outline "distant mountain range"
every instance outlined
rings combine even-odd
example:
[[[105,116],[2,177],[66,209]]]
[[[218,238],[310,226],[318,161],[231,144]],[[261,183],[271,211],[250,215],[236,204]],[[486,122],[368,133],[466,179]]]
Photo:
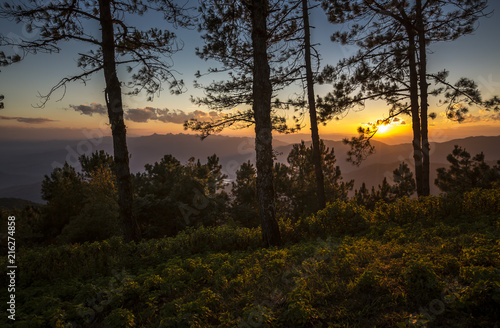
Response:
[[[0,143],[0,197],[8,197],[19,198],[36,202],[42,202],[40,192],[42,179],[56,167],[61,166],[65,161],[79,169],[77,159],[80,154],[87,154],[102,149],[112,154],[112,144],[110,136],[101,139],[38,141],[4,141]],[[248,161],[255,162],[254,139],[245,137],[211,136],[202,141],[197,136],[182,134],[173,134],[161,135],[156,134],[149,136],[131,137],[127,140],[131,156],[130,161],[131,172],[143,171],[145,164],[159,161],[165,154],[171,154],[185,164],[191,156],[206,162],[207,157],[217,153],[225,173],[232,179],[241,163]],[[355,189],[364,181],[368,187],[380,185],[384,177],[391,179],[393,170],[397,168],[402,161],[412,164],[412,144],[389,145],[375,141],[371,142],[375,147],[375,154],[372,155],[357,168],[346,161],[348,147],[340,141],[324,140],[327,147],[334,148],[337,160],[345,180],[355,179]],[[473,155],[482,151],[491,165],[500,159],[500,136],[493,137],[472,137],[431,144],[431,174],[432,193],[440,193],[433,185],[436,168],[448,166],[446,157],[453,149],[454,145],[460,145]],[[293,144],[281,141],[278,135],[273,142],[273,147],[277,155],[277,161],[285,163]],[[305,143],[311,145],[309,139]]]

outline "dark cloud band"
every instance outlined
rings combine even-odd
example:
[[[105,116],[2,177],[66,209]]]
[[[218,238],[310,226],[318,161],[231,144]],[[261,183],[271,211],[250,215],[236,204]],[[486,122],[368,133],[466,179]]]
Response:
[[[201,121],[209,121],[216,120],[225,116],[224,114],[214,111],[206,112],[197,110],[190,112],[186,112],[179,110],[172,110],[165,108],[164,109],[151,107],[147,107],[143,108],[139,108],[125,109],[125,119],[135,122],[141,123],[145,123],[149,121],[158,121],[166,123],[183,124],[187,121],[194,119]],[[103,104],[93,103],[89,105],[70,105],[70,108],[84,115],[92,116],[94,114],[104,115],[108,112]]]
[[[0,119],[3,120],[16,120],[17,122],[31,124],[39,124],[51,122],[55,122],[58,120],[54,120],[46,118],[38,118],[20,117],[16,117],[0,116]]]

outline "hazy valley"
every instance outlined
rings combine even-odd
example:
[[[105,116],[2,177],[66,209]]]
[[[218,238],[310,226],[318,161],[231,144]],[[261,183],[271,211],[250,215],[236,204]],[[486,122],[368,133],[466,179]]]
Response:
[[[0,197],[14,197],[42,203],[40,192],[41,182],[45,174],[49,174],[55,167],[60,167],[65,161],[78,169],[78,155],[87,154],[102,149],[112,155],[112,145],[110,136],[97,139],[37,141],[16,141],[0,142]],[[171,154],[185,164],[191,156],[204,162],[208,156],[215,154],[219,157],[225,174],[231,179],[235,178],[235,173],[243,162],[250,160],[254,164],[255,158],[253,138],[241,137],[211,136],[202,141],[194,135],[179,134],[155,135],[136,137],[130,137],[128,143],[131,155],[130,168],[133,173],[142,171],[145,164],[157,162],[163,155]],[[338,164],[345,180],[355,179],[355,189],[365,182],[368,187],[379,185],[385,176],[390,181],[394,169],[403,161],[412,164],[412,148],[410,144],[389,145],[376,141],[371,142],[375,147],[375,153],[369,157],[358,167],[346,161],[348,147],[340,141],[325,140],[326,146],[334,148]],[[500,136],[494,137],[472,137],[431,144],[431,181],[433,194],[438,194],[439,190],[433,184],[436,168],[448,166],[446,158],[456,144],[464,147],[472,156],[482,151],[486,157],[486,161],[491,165],[500,159]],[[278,135],[272,142],[279,162],[286,163],[287,157],[292,147],[291,143],[282,141]],[[309,139],[305,139],[306,144],[310,144]]]

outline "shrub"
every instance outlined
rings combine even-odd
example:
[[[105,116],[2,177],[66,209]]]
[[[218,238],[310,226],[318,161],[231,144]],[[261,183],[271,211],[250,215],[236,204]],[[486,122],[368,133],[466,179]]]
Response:
[[[307,236],[320,237],[325,238],[330,235],[356,235],[365,233],[369,227],[368,220],[367,222],[368,213],[364,208],[352,202],[347,202],[337,201],[329,204],[325,209],[310,217],[302,219],[298,222],[297,227],[301,232]]]

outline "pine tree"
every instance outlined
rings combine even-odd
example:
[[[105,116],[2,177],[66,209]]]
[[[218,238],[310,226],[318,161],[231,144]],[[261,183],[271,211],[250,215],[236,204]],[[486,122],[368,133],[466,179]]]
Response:
[[[185,127],[201,132],[203,137],[219,132],[228,127],[242,127],[255,126],[255,140],[257,179],[257,191],[264,245],[268,246],[279,244],[281,240],[275,212],[275,194],[273,184],[272,130],[281,131],[294,131],[287,124],[285,118],[278,116],[276,110],[284,106],[276,97],[276,93],[298,79],[302,65],[294,65],[294,61],[300,53],[300,47],[294,47],[294,37],[299,30],[294,12],[296,6],[288,6],[286,1],[281,0],[271,1],[221,1],[213,0],[202,2],[200,9],[202,15],[200,28],[203,32],[204,46],[196,51],[202,59],[216,59],[221,64],[221,68],[211,68],[207,73],[216,73],[227,72],[227,80],[213,82],[206,86],[197,84],[205,89],[206,97],[193,99],[195,103],[217,110],[232,109],[240,105],[248,109],[236,111],[215,122],[204,122],[194,121],[186,122]]]
[[[4,17],[25,23],[28,30],[40,29],[39,38],[32,40],[21,40],[20,43],[4,39],[3,44],[14,45],[23,50],[25,54],[41,52],[53,53],[59,51],[62,42],[72,40],[85,44],[90,50],[78,57],[78,66],[83,69],[83,73],[61,79],[42,99],[42,108],[55,90],[66,87],[67,83],[75,81],[85,81],[96,72],[103,71],[105,82],[105,102],[107,107],[110,126],[112,130],[115,168],[118,184],[120,215],[124,228],[125,240],[140,240],[140,232],[132,210],[133,201],[128,149],[126,141],[126,129],[123,117],[122,86],[117,74],[117,65],[127,65],[127,70],[133,73],[128,86],[133,89],[128,94],[138,94],[144,89],[150,98],[161,89],[162,83],[166,81],[173,93],[180,93],[182,89],[182,80],[177,80],[170,66],[164,62],[162,56],[168,56],[177,51],[175,40],[175,34],[170,31],[153,28],[147,31],[142,31],[126,23],[125,17],[131,15],[141,15],[155,7],[163,12],[166,19],[185,26],[188,20],[174,3],[167,1],[159,0],[147,2],[139,0],[127,0],[123,1],[107,0],[84,1],[80,0],[34,0],[29,2],[5,4],[0,11],[0,17]],[[134,72],[133,66],[138,66]]]
[[[463,35],[473,32],[478,19],[485,16],[487,1],[474,0],[448,1],[431,1],[410,3],[406,1],[362,0],[354,1],[340,0],[322,1],[331,22],[341,23],[352,21],[366,20],[368,24],[354,24],[348,32],[336,32],[333,38],[343,43],[354,43],[360,47],[359,53],[351,58],[341,61],[336,70],[328,68],[325,80],[335,80],[336,91],[325,97],[322,108],[326,111],[322,115],[327,118],[354,105],[363,105],[367,99],[384,99],[391,107],[389,118],[379,121],[382,125],[390,118],[403,113],[409,113],[412,118],[414,156],[417,191],[418,195],[429,195],[429,158],[428,117],[434,115],[428,113],[428,96],[444,94],[448,103],[447,109],[450,117],[460,117],[465,112],[455,110],[458,98],[464,99],[469,103],[484,104],[470,80],[461,78],[455,85],[446,81],[447,72],[443,71],[436,74],[430,74],[427,70],[427,54],[429,45],[437,42],[454,40]],[[360,129],[361,137],[349,140],[354,147],[350,155],[356,155],[356,164],[374,149],[370,148],[369,139],[376,133],[376,129]],[[337,73],[345,69],[353,70],[354,74],[349,77]],[[439,88],[428,91],[429,81],[441,84]],[[351,98],[345,94],[354,94]]]

